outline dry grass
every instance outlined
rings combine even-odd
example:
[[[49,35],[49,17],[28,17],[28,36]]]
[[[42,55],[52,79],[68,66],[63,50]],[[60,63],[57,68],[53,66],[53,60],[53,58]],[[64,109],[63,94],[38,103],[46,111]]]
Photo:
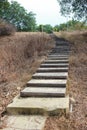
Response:
[[[50,42],[51,40],[50,36],[44,33],[43,34],[39,33],[17,33],[13,36],[7,37],[0,37],[0,73],[1,77],[0,78],[0,82],[4,82],[9,79],[7,78],[10,76],[11,76],[10,72],[14,73],[12,72],[19,71],[21,69],[25,68],[26,65],[30,65],[37,57],[42,55],[42,56],[47,54],[47,51],[50,50],[53,45],[51,43],[53,42]],[[7,74],[8,72],[8,76]]]
[[[0,99],[0,112],[2,112],[6,106],[20,90],[21,89],[22,89],[24,84],[31,78],[32,74],[33,73],[34,73],[36,69],[44,59],[47,55],[50,50],[55,44],[51,37],[48,34],[44,33],[26,33],[20,32],[22,33],[16,33],[15,35],[11,36],[0,37],[0,94],[1,92]]]
[[[79,32],[80,31],[76,31],[72,32],[60,32],[55,34],[59,37],[62,37],[68,40],[71,44],[71,48],[72,52],[70,56],[69,75],[69,80],[68,78],[69,84],[69,92],[70,96],[72,96],[75,100],[76,101],[73,107],[73,112],[71,113],[69,118],[67,120],[64,116],[60,117],[50,117],[48,118],[46,123],[45,130],[87,130],[87,31],[83,32],[85,31]]]
[[[4,21],[0,19],[0,36],[4,36],[13,35],[15,33],[16,29],[12,24],[7,23]]]

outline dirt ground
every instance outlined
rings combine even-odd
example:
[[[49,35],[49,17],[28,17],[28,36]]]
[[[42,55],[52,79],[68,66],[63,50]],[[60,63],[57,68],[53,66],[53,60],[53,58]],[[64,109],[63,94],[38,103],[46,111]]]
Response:
[[[48,117],[47,121],[46,122],[45,129],[43,130],[87,130],[87,32],[82,32],[76,31],[78,32],[64,32],[56,33],[57,36],[62,37],[63,37],[71,42],[71,48],[72,52],[70,56],[69,67],[69,74],[68,83],[69,91],[69,95],[75,99],[75,103],[73,105],[73,110],[69,117],[67,118],[63,117],[65,116],[57,117]]]
[[[60,32],[55,34],[59,37],[63,37],[68,40],[70,41],[72,53],[71,53],[69,61],[69,70],[68,87],[69,95],[75,99],[75,103],[73,105],[73,110],[68,117],[62,116],[60,116],[48,117],[45,125],[44,130],[87,130],[87,32],[81,31],[83,32],[77,31],[73,32]],[[10,76],[9,80],[5,80],[4,82],[1,82],[0,89],[0,94],[1,92],[0,99],[0,112],[2,112],[5,108],[8,103],[11,102],[13,97],[22,89],[24,84],[30,79],[32,74],[40,64],[45,57],[48,52],[47,51],[45,55],[42,55],[28,65],[27,63],[27,69],[26,70],[24,65],[22,69],[18,69],[22,67],[18,67],[16,73],[12,73],[11,78]],[[2,116],[1,119],[2,120],[3,120]],[[31,62],[26,62],[29,63]]]

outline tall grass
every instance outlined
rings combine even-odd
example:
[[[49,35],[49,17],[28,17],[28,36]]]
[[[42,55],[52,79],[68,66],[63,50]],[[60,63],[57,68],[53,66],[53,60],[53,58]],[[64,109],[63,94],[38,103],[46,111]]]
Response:
[[[20,32],[22,33],[17,33],[13,36],[1,37],[0,40],[0,76],[1,76],[0,78],[0,82],[4,82],[8,80],[9,76],[11,76],[11,73],[19,72],[24,69],[24,70],[31,65],[33,61],[37,60],[37,58],[44,55],[44,57],[47,53],[54,45],[51,38],[48,34],[44,33],[24,33]]]
[[[7,23],[4,21],[0,19],[0,36],[2,36],[13,35],[14,34],[16,30],[14,26],[11,24]]]

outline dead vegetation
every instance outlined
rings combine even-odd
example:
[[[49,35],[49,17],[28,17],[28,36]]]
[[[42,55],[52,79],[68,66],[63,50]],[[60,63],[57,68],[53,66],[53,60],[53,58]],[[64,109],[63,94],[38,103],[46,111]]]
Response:
[[[2,36],[13,35],[15,33],[16,29],[12,24],[8,23],[7,23],[3,20],[0,19],[0,36]]]
[[[1,79],[0,84],[1,82],[0,89],[1,94],[0,97],[0,112],[2,112],[5,107],[20,90],[26,82],[30,79],[32,74],[40,64],[47,54],[48,50],[54,45],[50,43],[52,42],[53,43],[48,35],[44,34],[44,37],[40,34],[24,33],[16,33],[15,36],[0,38],[0,69],[2,77],[0,79]],[[68,78],[69,84],[69,95],[73,97],[75,99],[75,103],[73,106],[73,112],[69,115],[71,116],[67,118],[63,116],[48,117],[45,125],[44,130],[87,130],[87,32],[82,31],[84,32],[74,31],[76,32],[60,32],[56,34],[59,37],[63,37],[66,39],[70,41],[71,47],[72,52],[70,56],[69,75],[69,80]],[[44,45],[44,49],[41,47]],[[34,46],[30,45],[33,43]],[[42,48],[42,51],[40,51],[41,49]]]
[[[78,32],[80,31],[77,31],[73,32],[60,32],[55,34],[59,37],[62,37],[70,41],[71,45],[71,48],[72,52],[70,56],[69,73],[69,80],[68,78],[69,84],[69,95],[73,97],[75,100],[75,104],[73,106],[73,112],[71,113],[69,118],[67,120],[64,116],[60,117],[48,117],[47,121],[46,122],[45,129],[43,130],[87,130],[87,31],[83,32],[85,31]]]
[[[47,55],[50,50],[55,44],[51,37],[48,34],[44,33],[26,33],[20,32],[22,33],[16,33],[15,35],[11,36],[0,37],[0,113],[4,110],[8,103],[12,101],[13,97],[22,89],[24,84],[31,78],[32,74],[33,73],[34,73],[36,69],[44,59]]]

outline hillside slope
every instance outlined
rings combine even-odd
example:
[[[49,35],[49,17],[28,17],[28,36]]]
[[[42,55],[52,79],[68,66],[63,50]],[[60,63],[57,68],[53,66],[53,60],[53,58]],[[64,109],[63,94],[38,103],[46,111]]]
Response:
[[[51,36],[45,33],[26,33],[22,32],[20,33],[16,33],[16,34],[12,36],[8,36],[0,37],[0,94],[0,113],[4,110],[8,103],[12,101],[12,99],[23,87],[26,82],[31,78],[32,74],[33,73],[34,73],[36,69],[44,59],[47,55],[50,50],[55,44]]]
[[[71,98],[72,96],[75,100],[75,102],[73,106],[72,113],[71,112],[69,118],[66,119],[64,116],[56,117],[48,117],[47,121],[46,122],[45,129],[43,130],[87,130],[87,31],[75,31],[73,32],[63,32],[55,33],[58,37],[62,37],[68,40],[71,44],[71,48],[72,52],[70,56],[69,63],[69,80],[68,78],[69,94]]]

